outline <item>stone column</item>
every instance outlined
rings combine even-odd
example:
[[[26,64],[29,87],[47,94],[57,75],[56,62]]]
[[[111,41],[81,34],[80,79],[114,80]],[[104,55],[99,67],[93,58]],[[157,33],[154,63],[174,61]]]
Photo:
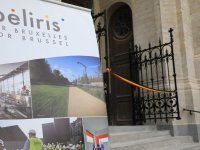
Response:
[[[106,55],[105,53],[106,49],[105,51],[106,46],[105,43],[105,38],[106,37],[102,36],[99,42],[100,42],[100,45],[98,45],[99,47],[99,53],[101,57],[100,60],[101,58],[102,71],[104,72],[106,68],[106,63],[105,59],[104,59]],[[93,6],[94,14],[97,14],[101,12],[106,11],[106,8],[105,8],[101,6],[101,1],[99,0],[93,0]],[[97,20],[95,23],[97,24],[95,24],[97,28],[97,25],[100,21],[101,23],[102,28],[104,24],[104,18],[102,17],[98,19]],[[106,14],[105,17],[107,18]]]
[[[198,139],[198,135],[193,134],[197,132],[197,123],[200,123],[199,114],[195,114],[191,115],[187,112],[183,111],[183,107],[184,108],[199,110],[200,106],[200,101],[199,99],[200,95],[198,87],[198,83],[196,79],[194,53],[192,29],[189,2],[188,0],[175,0],[171,1],[167,0],[160,0],[160,5],[161,19],[163,39],[164,41],[168,41],[169,39],[167,31],[170,27],[175,30],[174,35],[174,46],[175,60],[177,76],[177,81],[180,111],[181,115],[181,120],[174,120],[173,125],[174,135],[193,135],[196,141]]]

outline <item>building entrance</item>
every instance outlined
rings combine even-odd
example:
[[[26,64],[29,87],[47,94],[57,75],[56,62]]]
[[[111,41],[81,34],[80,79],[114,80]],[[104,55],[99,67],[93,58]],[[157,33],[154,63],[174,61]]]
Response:
[[[131,78],[129,52],[129,43],[133,43],[133,33],[132,18],[132,14],[131,9],[126,4],[119,6],[113,13],[110,18],[109,23],[108,33],[109,37],[109,42],[110,62],[110,66],[114,72],[130,80]],[[110,88],[111,86],[110,104],[112,108],[112,123],[115,125],[124,125],[133,124],[133,109],[132,92],[133,88],[129,85],[125,83],[124,83],[116,78],[111,78],[110,83],[111,81]]]
[[[173,118],[180,119],[176,78],[173,44],[173,29],[169,29],[170,41],[163,44],[159,39],[157,46],[152,46],[150,42],[148,48],[142,48],[138,45],[134,45],[132,13],[128,5],[121,3],[117,3],[112,11],[108,11],[109,15],[103,12],[93,16],[95,21],[100,16],[104,16],[104,25],[98,24],[96,32],[99,42],[102,36],[105,36],[105,52],[106,68],[111,68],[113,72],[122,77],[136,83],[146,88],[143,89],[126,83],[108,73],[104,73],[105,92],[107,104],[109,123],[111,125],[133,125],[144,124],[148,121],[155,122],[155,123],[159,120],[163,120],[167,122]],[[157,90],[158,91],[146,90],[148,88]]]

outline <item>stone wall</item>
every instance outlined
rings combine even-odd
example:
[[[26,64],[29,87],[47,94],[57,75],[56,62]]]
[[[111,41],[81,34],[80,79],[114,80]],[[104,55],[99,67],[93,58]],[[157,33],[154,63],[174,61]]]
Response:
[[[196,123],[196,124],[200,123],[200,115],[195,113],[191,116],[188,112],[182,112],[183,108],[193,109],[196,110],[200,110],[200,99],[198,77],[198,70],[197,61],[199,61],[196,55],[196,61],[195,58],[196,52],[197,50],[195,44],[198,39],[197,37],[198,31],[197,33],[197,28],[195,29],[198,25],[193,17],[196,17],[198,13],[200,16],[200,12],[196,12],[192,7],[196,4],[192,1],[184,0],[173,0],[175,1],[161,0],[161,17],[162,23],[163,39],[167,39],[166,33],[168,26],[172,26],[175,30],[175,55],[177,75],[177,80],[179,92],[179,97],[181,116],[182,119],[179,121],[174,120],[173,124],[185,124],[183,123],[191,124]],[[195,14],[191,13],[194,11],[197,13]]]
[[[191,24],[193,39],[194,54],[195,68],[196,76],[197,80],[196,82],[198,83],[198,87],[200,90],[200,66],[199,68],[200,60],[200,35],[199,31],[200,27],[200,11],[199,7],[200,5],[200,1],[194,0],[190,0],[189,2],[190,12]]]
[[[128,5],[132,10],[133,20],[134,40],[135,44],[140,44],[142,48],[147,48],[150,41],[153,45],[157,45],[159,36],[163,42],[169,42],[169,35],[168,31],[170,27],[174,29],[174,48],[177,79],[178,92],[181,117],[181,120],[175,120],[171,122],[174,126],[174,134],[179,135],[182,133],[188,134],[189,133],[198,133],[198,124],[200,124],[200,114],[196,113],[191,115],[187,112],[183,111],[183,108],[198,110],[200,111],[200,66],[199,68],[200,60],[200,36],[199,32],[200,26],[200,1],[194,0],[128,0],[98,0],[98,2],[94,2],[98,5],[98,11],[107,10],[108,14],[107,16],[109,21],[109,18],[112,13],[113,6],[117,3],[122,2]],[[101,49],[102,56],[104,56],[104,49]],[[105,61],[102,65],[105,66]],[[200,135],[194,135],[197,137]],[[104,44],[101,45],[104,47]]]

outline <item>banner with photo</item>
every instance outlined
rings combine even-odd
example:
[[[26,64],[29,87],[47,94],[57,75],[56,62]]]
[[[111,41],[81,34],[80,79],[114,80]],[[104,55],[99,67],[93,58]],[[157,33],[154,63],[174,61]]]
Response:
[[[86,116],[97,118],[97,116],[107,116],[106,104],[104,97],[102,73],[94,26],[90,10],[58,2],[37,0],[20,0],[16,1],[10,0],[1,0],[0,13],[0,43],[2,47],[0,51],[0,146],[7,150],[14,149],[25,149],[24,146],[33,146],[32,141],[39,144],[36,147],[42,143],[43,149],[49,149],[56,146],[62,149],[84,149],[85,147],[82,119]],[[107,137],[102,136],[97,141],[103,143]],[[29,134],[38,136],[36,140],[29,137]],[[74,130],[73,127],[80,127]],[[61,129],[66,130],[62,133]]]

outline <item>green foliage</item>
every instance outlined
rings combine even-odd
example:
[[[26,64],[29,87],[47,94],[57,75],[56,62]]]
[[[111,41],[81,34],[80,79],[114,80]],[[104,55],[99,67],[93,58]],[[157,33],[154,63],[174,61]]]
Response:
[[[31,79],[32,84],[40,84],[57,85],[67,85],[69,84],[69,80],[61,74],[60,70],[54,69],[53,71],[47,61],[44,59],[36,59],[38,60],[34,60],[30,61],[29,65],[30,69],[30,73]]]
[[[68,100],[69,90],[67,86],[62,86],[44,85],[32,85],[32,98],[33,112],[33,116],[36,117],[40,118],[41,117],[58,117],[67,116]]]
[[[103,88],[99,87],[95,87],[87,85],[81,86],[82,85],[78,85],[79,88],[90,94],[103,101],[105,101],[104,97],[104,93]]]
[[[102,76],[98,75],[96,76],[82,76],[77,78],[77,81],[82,84],[87,84],[93,82],[103,82]]]

